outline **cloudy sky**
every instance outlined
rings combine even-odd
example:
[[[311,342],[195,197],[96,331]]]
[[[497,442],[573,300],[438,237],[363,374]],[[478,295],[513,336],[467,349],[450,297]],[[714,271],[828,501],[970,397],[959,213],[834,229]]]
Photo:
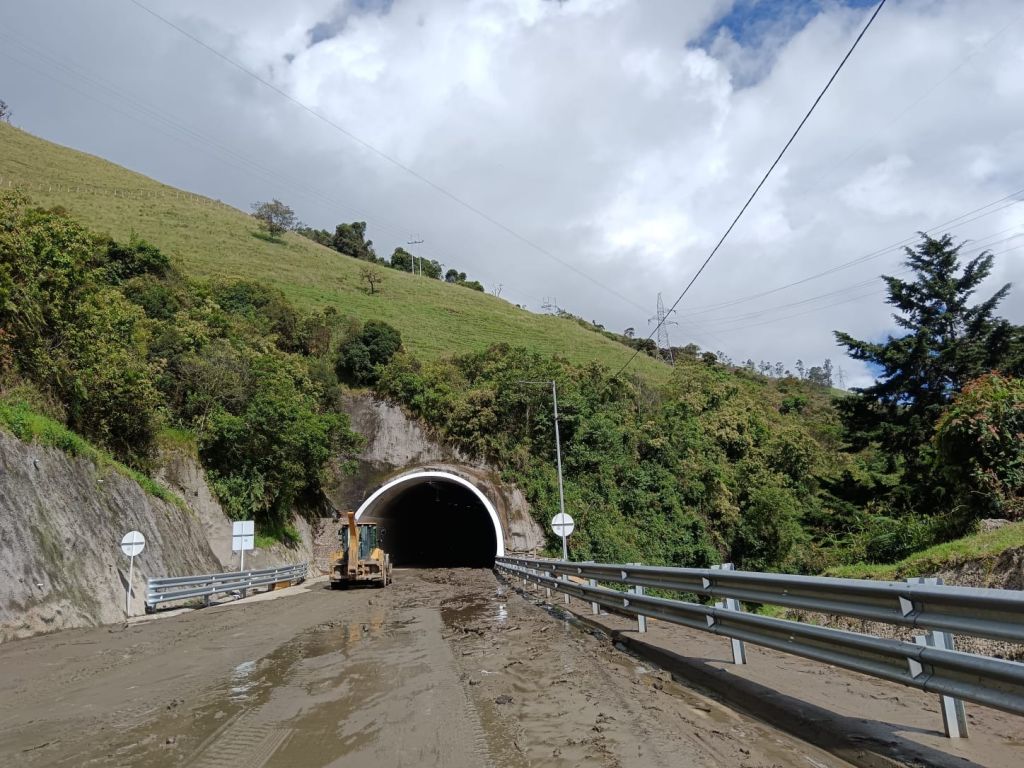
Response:
[[[659,291],[670,306],[721,235],[864,24],[874,3],[833,0],[289,0],[35,0],[0,4],[0,97],[13,106],[14,124],[43,137],[103,156],[156,178],[248,209],[250,202],[278,196],[310,224],[331,229],[339,221],[364,220],[381,255],[410,239],[425,240],[418,252],[469,273],[507,298],[539,312],[545,300],[613,329],[648,333]],[[844,368],[848,385],[866,382],[867,370],[843,358],[830,333],[837,328],[875,339],[893,330],[877,275],[902,269],[896,245],[934,227],[966,240],[965,253],[988,247],[998,255],[993,284],[1024,277],[1024,6],[1017,0],[890,0],[772,178],[684,301],[669,329],[674,344],[690,341],[740,359],[819,362],[829,356]],[[1024,323],[1024,286],[1003,307],[1004,315]],[[274,87],[270,88],[209,49],[219,52]]]

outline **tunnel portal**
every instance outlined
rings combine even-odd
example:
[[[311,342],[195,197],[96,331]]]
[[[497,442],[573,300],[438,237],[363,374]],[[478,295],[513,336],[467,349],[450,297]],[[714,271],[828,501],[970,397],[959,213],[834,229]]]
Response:
[[[396,567],[492,567],[495,557],[504,554],[504,538],[496,511],[491,503],[475,485],[451,472],[425,471],[408,474],[386,483],[366,500],[357,511],[357,520],[378,523],[384,546]]]

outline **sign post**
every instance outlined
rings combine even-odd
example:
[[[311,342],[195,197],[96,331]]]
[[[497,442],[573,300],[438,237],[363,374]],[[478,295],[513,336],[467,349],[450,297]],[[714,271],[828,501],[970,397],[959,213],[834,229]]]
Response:
[[[132,586],[134,565],[134,558],[142,552],[145,546],[145,537],[139,531],[133,530],[123,536],[120,546],[124,554],[130,558],[129,572],[127,581],[126,590],[125,608],[126,616],[130,616],[130,599]]]
[[[254,550],[254,521],[249,521],[234,521],[232,525],[232,552],[236,551],[240,553],[240,572],[244,571],[244,552]],[[243,597],[246,591],[242,590]]]
[[[554,516],[551,522],[551,526],[554,533],[562,538],[562,556],[563,560],[567,560],[567,538],[574,530],[574,520],[570,515],[564,512],[560,512]]]

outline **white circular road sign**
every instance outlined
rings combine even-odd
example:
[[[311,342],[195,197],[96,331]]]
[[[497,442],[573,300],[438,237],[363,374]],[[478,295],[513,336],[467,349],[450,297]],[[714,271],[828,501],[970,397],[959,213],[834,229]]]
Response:
[[[122,550],[126,556],[133,557],[139,555],[143,550],[145,546],[145,538],[141,532],[133,530],[127,533],[123,538],[120,545]]]
[[[552,529],[557,536],[564,537],[568,537],[574,530],[574,520],[569,514],[563,513],[559,513],[554,516],[551,522]]]

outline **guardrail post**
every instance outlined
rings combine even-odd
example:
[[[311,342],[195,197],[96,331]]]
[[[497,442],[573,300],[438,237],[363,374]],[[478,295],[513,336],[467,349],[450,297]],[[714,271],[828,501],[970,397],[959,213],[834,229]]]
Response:
[[[940,694],[940,708],[943,720],[945,734],[949,738],[968,738],[969,734],[965,708],[963,700]],[[918,635],[913,637],[916,644],[943,650],[955,650],[955,644],[954,637],[951,633],[943,631],[930,631],[925,635]],[[905,580],[910,584],[943,585],[943,579],[935,577],[918,577]]]
[[[591,602],[591,611],[592,615],[599,615],[599,604],[596,602]],[[596,587],[597,584],[596,579],[589,579],[588,581],[590,587]]]
[[[570,605],[570,595],[567,591],[564,594],[564,602],[566,606]],[[569,584],[569,578],[567,575],[563,575],[560,580],[568,586]]]
[[[730,639],[732,655],[734,664],[739,665],[744,665],[747,663],[744,642],[736,639]],[[715,606],[727,610],[740,612],[743,609],[739,601],[733,598],[727,598],[723,601],[717,602]],[[712,570],[735,570],[734,563],[722,563],[724,564],[710,566]]]
[[[647,617],[638,613],[637,615],[638,631],[640,633],[646,633],[647,629]],[[634,595],[641,596],[644,594],[644,586],[637,585],[633,587],[632,591]]]
[[[551,598],[551,590],[550,586],[545,585],[545,595],[548,600]],[[544,572],[545,577],[550,578],[552,574],[549,572]]]

